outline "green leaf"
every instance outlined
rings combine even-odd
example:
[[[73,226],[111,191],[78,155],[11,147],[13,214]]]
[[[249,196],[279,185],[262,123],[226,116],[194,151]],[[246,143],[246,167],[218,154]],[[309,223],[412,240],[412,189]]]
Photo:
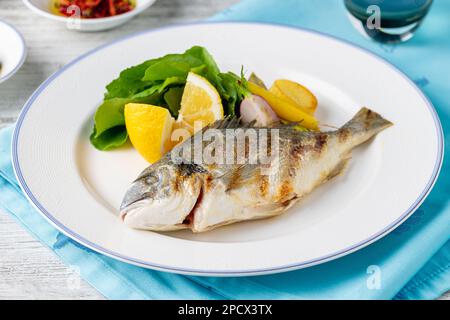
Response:
[[[195,46],[180,54],[169,54],[159,58],[146,61],[138,65],[126,69],[120,73],[119,77],[107,85],[104,101],[98,108],[94,118],[95,123],[91,137],[92,145],[101,150],[108,150],[119,146],[126,142],[127,136],[123,111],[126,104],[131,102],[140,103],[146,103],[168,108],[173,116],[177,117],[186,79],[189,72],[193,72],[206,78],[215,86],[221,97],[224,108],[225,114],[229,116],[235,116],[237,107],[248,92],[245,85],[245,79],[239,77],[232,73],[221,73],[213,58],[205,48],[199,46]]]
[[[164,81],[154,85],[151,87],[145,90],[134,95],[133,98],[136,98],[147,97],[156,93],[162,93],[169,87],[175,85],[184,85],[186,81],[186,79],[185,78],[173,77],[169,77],[164,80]]]
[[[167,104],[168,108],[174,118],[178,117],[178,114],[180,107],[181,100],[184,89],[184,87],[171,87],[164,95],[164,99]]]
[[[203,73],[209,80],[214,82],[215,80],[218,81],[220,80],[218,76],[220,72],[220,71],[215,61],[208,51],[204,47],[196,46],[195,46],[188,50],[187,50],[185,54],[188,54],[193,56],[202,61],[206,67],[205,72]]]
[[[222,88],[218,88],[219,94],[221,95],[226,114],[233,117],[236,116],[238,107],[243,99],[250,94],[249,90],[247,88],[246,83],[244,79],[231,72],[226,73],[220,73],[219,76],[221,80]]]
[[[104,151],[113,149],[123,145],[127,141],[128,137],[127,131],[124,126],[116,126],[105,131],[101,134],[97,136],[95,128],[90,137],[90,142],[91,140],[92,145],[98,149]]]
[[[191,69],[203,65],[203,61],[187,53],[180,55],[172,55],[162,58],[157,62],[153,64],[146,69],[144,77],[143,76],[142,81],[156,81],[160,80],[162,81],[170,77],[177,77],[186,79],[188,74]]]
[[[131,100],[127,98],[114,98],[109,100],[105,100],[99,107],[96,112],[94,117],[95,125],[95,133],[94,137],[98,137],[106,131],[111,128],[118,126],[124,126],[125,122],[123,110],[125,104],[130,102]]]
[[[119,97],[124,98],[130,97],[138,92],[139,92],[151,85],[151,83],[142,81],[142,77],[143,77],[147,68],[156,62],[156,60],[149,60],[141,64],[127,69],[126,69],[119,74],[121,75],[106,86],[107,91],[105,95],[105,99],[110,99]]]

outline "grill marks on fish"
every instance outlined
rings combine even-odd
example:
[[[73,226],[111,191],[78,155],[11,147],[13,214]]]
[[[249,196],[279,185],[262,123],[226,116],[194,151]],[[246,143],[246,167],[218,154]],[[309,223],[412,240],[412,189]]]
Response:
[[[287,200],[289,200],[293,197],[294,191],[291,180],[284,180],[279,187],[278,193],[275,198],[274,200],[277,202],[279,202],[283,203]]]
[[[201,166],[197,164],[193,163],[180,163],[178,165],[181,175],[185,176],[189,176],[198,173],[207,173],[207,170],[206,170]]]
[[[181,163],[173,163],[169,154],[144,171],[135,182],[125,196],[121,209],[121,215],[125,223],[135,228],[166,231],[188,228],[195,232],[202,232],[220,226],[244,220],[259,219],[279,215],[310,192],[317,186],[343,172],[350,159],[352,149],[393,124],[367,108],[362,108],[351,120],[338,130],[326,132],[298,132],[292,126],[280,125],[273,125],[269,128],[253,128],[257,130],[267,130],[269,151],[273,142],[270,129],[279,129],[278,144],[279,148],[275,158],[268,164],[253,164],[249,162],[250,147],[248,138],[245,139],[244,151],[245,163],[222,164],[218,163],[208,164],[197,163],[192,159],[182,159]],[[209,127],[220,130],[224,136],[226,129],[241,128],[242,124],[237,120],[224,119]],[[194,146],[195,136],[183,142],[189,147]],[[236,145],[233,154],[237,160]],[[171,219],[165,219],[165,215],[172,215]],[[252,126],[245,124],[244,129]],[[172,226],[168,221],[175,221]]]
[[[226,192],[227,191],[231,190],[237,187],[241,183],[242,167],[242,166],[238,167],[237,168],[231,174],[229,179],[228,180]]]
[[[328,139],[328,135],[326,134],[320,133],[315,135],[315,139],[314,150],[318,153],[320,154],[324,149],[326,146]]]
[[[343,128],[337,131],[337,135],[340,143],[344,143],[349,139],[351,135],[351,131],[347,128]]]
[[[313,155],[318,156],[323,152],[325,152],[327,145],[329,134],[321,133],[313,133],[303,139],[295,139],[291,141],[290,146],[290,154],[294,159],[298,158],[303,160],[307,155],[309,156]]]
[[[366,130],[369,129],[372,124],[372,123],[376,118],[377,116],[378,115],[371,110],[369,108],[365,114],[364,127]]]
[[[213,189],[214,185],[214,179],[212,175],[210,174],[206,174],[206,176],[204,178],[203,186],[202,190],[205,190],[207,192]]]
[[[267,197],[269,190],[269,181],[268,176],[264,175],[261,175],[259,179],[259,192],[260,196],[263,198]]]

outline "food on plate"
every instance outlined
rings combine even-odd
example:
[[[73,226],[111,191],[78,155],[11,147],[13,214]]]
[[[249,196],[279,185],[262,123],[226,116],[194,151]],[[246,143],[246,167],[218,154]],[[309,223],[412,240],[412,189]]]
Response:
[[[300,107],[304,111],[312,115],[313,116],[318,104],[317,99],[312,92],[302,85],[296,82],[289,80],[281,79],[274,81],[274,82],[270,89],[270,92],[279,97],[288,100],[292,103]]]
[[[185,123],[190,127],[195,128],[195,122],[200,122],[199,130],[200,129],[224,117],[224,112],[220,96],[216,89],[207,79],[192,72],[190,72],[187,77],[186,83],[180,104],[180,108],[178,116],[178,122]]]
[[[160,160],[143,171],[128,190],[121,205],[120,216],[125,224],[133,228],[160,231],[190,229],[194,232],[203,232],[221,226],[241,221],[265,218],[281,214],[319,185],[342,172],[350,158],[352,149],[366,141],[392,124],[370,109],[362,108],[351,120],[337,130],[328,132],[308,131],[303,132],[295,129],[290,124],[276,123],[264,128],[242,123],[239,119],[228,118],[220,120],[198,132],[178,146]],[[251,152],[244,151],[245,160],[243,164],[235,162],[229,163],[206,162],[203,158],[198,159],[194,156],[196,148],[208,148],[208,142],[203,139],[201,144],[196,144],[197,138],[211,130],[222,137],[231,129],[235,131],[243,128],[261,133],[266,129],[269,146],[278,145],[277,152],[270,155],[274,157],[267,163],[251,163]],[[239,154],[239,144],[235,143],[230,149],[226,148],[222,150],[223,156]],[[245,144],[245,151],[252,146]],[[184,149],[194,151],[185,153]]]
[[[204,78],[193,73],[189,73],[180,103],[180,108],[176,122],[168,110],[168,109],[147,104],[129,103],[125,105],[124,111],[126,128],[131,142],[135,148],[148,162],[153,163],[160,159],[164,154],[172,149],[175,145],[204,127],[214,122],[223,118],[224,114],[220,96],[215,88]],[[179,140],[172,133],[179,129],[184,129],[188,131],[185,135],[181,135]]]
[[[242,68],[240,75],[230,72],[221,72],[213,58],[204,47],[195,46],[180,54],[169,54],[123,70],[117,78],[107,85],[103,102],[96,111],[90,141],[98,150],[109,150],[122,146],[129,138],[134,147],[151,165],[140,174],[126,193],[120,208],[120,216],[125,224],[133,228],[160,231],[190,229],[194,232],[202,232],[240,221],[266,218],[281,214],[322,183],[343,172],[352,150],[392,124],[370,109],[363,108],[345,125],[334,131],[320,132],[318,121],[314,115],[318,105],[315,95],[303,85],[287,79],[276,79],[269,90],[261,78],[252,73],[247,81]]]
[[[257,76],[254,72],[252,72],[248,79],[248,81],[253,83],[267,90],[267,87],[262,79]]]
[[[137,151],[150,163],[155,162],[161,158],[164,154],[170,150],[171,146],[171,136],[174,120],[167,109],[155,106],[144,104],[130,103],[125,106],[124,112],[126,127],[131,142]]]
[[[240,105],[240,113],[241,119],[243,123],[249,123],[255,120],[255,126],[268,126],[271,124],[280,120],[276,114],[267,102],[267,101],[259,96],[255,95],[251,95],[243,100]]]
[[[128,137],[123,113],[124,107],[127,103],[144,103],[158,106],[168,109],[173,117],[177,118],[180,110],[182,97],[188,75],[191,72],[206,79],[217,91],[220,95],[224,116],[235,117],[237,109],[241,102],[249,92],[247,88],[245,79],[231,72],[222,73],[209,52],[203,47],[195,46],[180,54],[169,54],[165,56],[147,61],[124,70],[120,73],[119,77],[107,85],[103,102],[98,108],[94,117],[94,127],[90,139],[91,143],[99,150],[110,150],[122,146],[127,141]]]
[[[252,82],[248,82],[248,88],[252,94],[258,95],[265,99],[270,105],[278,116],[283,119],[294,122],[301,122],[301,125],[306,128],[314,130],[318,130],[318,121],[311,115],[304,110],[299,106],[293,103],[289,100],[285,98],[278,96],[258,85]]]
[[[104,18],[119,15],[130,11],[135,8],[135,0],[50,0],[50,9],[55,14],[70,17],[76,15],[80,17],[89,19],[94,18]]]

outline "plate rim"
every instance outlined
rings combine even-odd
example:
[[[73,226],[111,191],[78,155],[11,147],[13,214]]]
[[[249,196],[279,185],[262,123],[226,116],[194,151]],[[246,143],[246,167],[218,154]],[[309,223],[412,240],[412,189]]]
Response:
[[[4,21],[5,20],[0,20],[0,24],[2,24],[11,29],[16,35],[20,41],[21,43],[21,57],[19,61],[13,69],[8,73],[3,76],[0,76],[0,83],[4,82],[11,78],[12,76],[16,74],[23,65],[26,59],[27,55],[27,49],[25,40],[23,36],[18,30],[17,28],[8,22]]]
[[[11,151],[14,173],[25,196],[37,211],[58,230],[70,238],[95,251],[115,259],[128,263],[156,270],[181,274],[204,276],[244,276],[277,273],[300,269],[324,263],[347,255],[363,248],[382,238],[400,225],[416,211],[430,193],[439,175],[442,166],[444,154],[444,140],[443,129],[438,114],[432,103],[419,87],[400,69],[381,56],[367,49],[349,41],[335,36],[311,29],[279,23],[232,21],[204,21],[200,22],[179,23],[152,29],[148,29],[125,36],[95,48],[79,56],[54,73],[41,84],[33,93],[24,105],[17,120],[13,134]],[[436,160],[431,177],[420,195],[400,217],[384,228],[368,238],[350,246],[324,256],[287,265],[260,269],[234,270],[208,270],[184,268],[162,265],[126,256],[100,246],[86,239],[67,227],[56,219],[35,197],[29,188],[23,176],[18,158],[18,146],[20,129],[28,111],[42,91],[60,75],[80,61],[103,49],[121,42],[141,35],[169,29],[200,25],[212,25],[221,25],[240,24],[258,26],[268,26],[300,31],[346,44],[353,48],[370,56],[379,61],[398,74],[409,83],[422,98],[431,114],[434,121],[437,137],[438,147]]]

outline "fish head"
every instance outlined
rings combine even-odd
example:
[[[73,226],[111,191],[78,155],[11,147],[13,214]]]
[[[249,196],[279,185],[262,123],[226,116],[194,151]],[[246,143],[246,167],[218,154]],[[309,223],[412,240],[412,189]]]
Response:
[[[120,216],[127,225],[133,228],[147,229],[163,231],[182,229],[187,227],[188,222],[185,221],[193,209],[201,192],[201,180],[199,176],[199,171],[182,164],[166,163],[156,163],[148,168],[134,181],[124,197],[120,210]]]

